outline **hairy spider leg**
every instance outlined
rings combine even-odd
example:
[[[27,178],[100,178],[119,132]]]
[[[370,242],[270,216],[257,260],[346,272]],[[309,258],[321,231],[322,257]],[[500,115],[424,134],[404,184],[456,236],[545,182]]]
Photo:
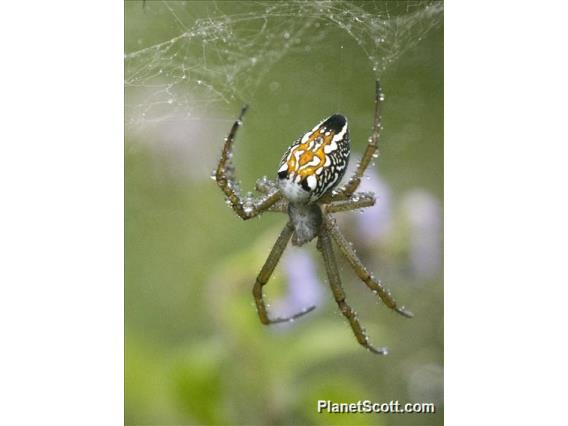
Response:
[[[266,325],[277,323],[286,322],[293,320],[310,312],[315,309],[314,305],[296,314],[289,317],[282,317],[271,319],[268,316],[266,305],[264,301],[262,288],[267,283],[288,243],[294,231],[294,228],[291,222],[288,222],[275,243],[270,253],[257,278],[253,289],[253,293],[259,317],[261,322]]]
[[[288,212],[288,204],[286,200],[280,199],[278,202],[270,206],[263,211],[265,212],[269,212],[282,213],[287,214]]]
[[[331,195],[331,200],[334,201],[349,198],[356,191],[359,186],[364,173],[376,152],[378,148],[379,139],[382,126],[381,125],[382,120],[381,116],[382,104],[384,99],[384,95],[379,81],[377,79],[376,83],[374,120],[372,133],[367,147],[363,156],[359,162],[356,170],[347,183],[335,192],[335,195]]]
[[[264,177],[257,180],[255,186],[256,190],[260,193],[266,195],[270,194],[277,189],[276,183]],[[264,211],[267,212],[288,213],[288,202],[283,196],[279,201],[269,207]]]
[[[264,177],[257,179],[256,184],[255,182],[255,187],[257,191],[263,194],[267,194],[274,191],[276,188],[277,190],[277,185],[275,181],[269,180],[265,175]]]
[[[232,150],[234,141],[238,130],[242,123],[242,120],[248,107],[246,105],[242,107],[239,117],[234,123],[225,141],[222,153],[215,176],[215,180],[228,199],[232,208],[238,216],[245,220],[255,217],[280,200],[283,196],[277,190],[270,194],[245,206],[239,194],[238,185],[235,179],[232,161]]]
[[[366,332],[361,325],[355,312],[347,303],[345,293],[342,287],[341,282],[334,255],[330,237],[326,229],[322,228],[319,237],[318,246],[323,256],[324,262],[332,292],[341,312],[348,320],[358,342],[363,346],[372,352],[381,355],[386,355],[388,352],[387,348],[376,348],[370,343]]]
[[[325,226],[349,263],[357,275],[367,286],[371,290],[380,297],[383,302],[391,309],[408,318],[412,318],[414,315],[403,307],[399,307],[391,292],[387,289],[369,273],[349,243],[345,238],[337,226],[333,218],[326,217]]]
[[[355,193],[352,197],[346,200],[332,202],[325,206],[325,213],[331,213],[342,212],[366,208],[374,205],[376,201],[374,195],[369,193]]]

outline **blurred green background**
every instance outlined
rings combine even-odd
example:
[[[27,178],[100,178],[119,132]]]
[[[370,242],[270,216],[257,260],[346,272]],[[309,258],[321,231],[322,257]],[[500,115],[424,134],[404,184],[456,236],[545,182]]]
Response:
[[[125,424],[273,424],[434,425],[443,423],[443,294],[442,271],[443,124],[443,27],[440,23],[426,33],[406,16],[425,6],[421,3],[358,2],[334,7],[340,20],[328,19],[329,3],[321,13],[303,7],[244,2],[149,2],[125,2],[125,121]],[[244,101],[251,106],[236,142],[235,162],[242,189],[252,191],[256,179],[264,175],[273,177],[283,152],[292,141],[336,110],[348,116],[354,155],[364,150],[372,122],[374,80],[379,76],[385,92],[381,154],[369,173],[368,187],[376,191],[379,202],[364,215],[357,212],[338,214],[342,228],[370,269],[391,289],[397,300],[415,313],[411,321],[388,311],[341,260],[340,264],[345,291],[375,345],[390,347],[388,357],[374,356],[359,346],[333,300],[315,244],[290,251],[265,289],[272,308],[294,311],[316,301],[317,310],[289,325],[267,328],[259,322],[251,294],[253,282],[287,217],[271,213],[244,223],[225,206],[223,195],[210,178],[225,136]],[[435,402],[436,414],[317,414],[317,399],[339,402],[374,401]],[[392,61],[374,70],[372,58],[382,55],[367,39],[384,30],[389,52],[401,53]],[[375,14],[398,24],[384,29],[369,27]],[[432,23],[432,18],[427,13],[414,17],[424,28]],[[173,39],[191,31],[188,41]],[[354,28],[343,28],[348,17]]]

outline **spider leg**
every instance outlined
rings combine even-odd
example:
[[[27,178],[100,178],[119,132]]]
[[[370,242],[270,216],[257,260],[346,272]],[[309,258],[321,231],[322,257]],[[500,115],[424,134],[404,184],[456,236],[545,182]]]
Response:
[[[255,186],[257,191],[267,196],[278,189],[276,183],[265,176],[258,179]],[[288,203],[283,197],[281,199],[269,207],[264,211],[269,212],[288,213]]]
[[[399,307],[391,292],[387,289],[369,273],[355,252],[350,244],[345,238],[337,226],[334,219],[327,217],[325,226],[328,230],[343,254],[357,275],[367,286],[371,290],[380,297],[383,302],[391,309],[408,318],[412,318],[414,315],[403,307]]]
[[[234,123],[225,141],[222,153],[215,175],[215,179],[218,185],[225,194],[231,206],[238,216],[245,220],[252,218],[256,216],[264,211],[283,197],[278,190],[272,192],[259,200],[243,200],[240,195],[238,184],[235,178],[232,160],[233,153],[232,150],[237,131],[241,125],[243,117],[248,107],[245,105],[241,110],[239,117]]]
[[[269,180],[265,175],[264,177],[257,179],[255,186],[257,191],[263,194],[268,194],[272,192],[277,189],[277,185],[275,181]]]
[[[267,308],[263,296],[262,288],[267,283],[275,268],[291,237],[293,233],[294,229],[293,225],[289,222],[282,231],[271,251],[256,280],[253,290],[254,297],[259,317],[262,323],[266,325],[290,321],[310,312],[316,307],[312,306],[296,314],[289,317],[280,317],[273,319],[268,318]]]
[[[355,336],[360,344],[372,352],[381,355],[386,355],[388,351],[387,348],[376,348],[370,343],[367,335],[360,323],[357,315],[347,303],[345,293],[342,287],[340,278],[334,255],[330,237],[326,228],[322,228],[318,241],[318,248],[321,250],[330,285],[335,299],[342,313],[348,320]]]
[[[369,142],[363,156],[357,166],[356,170],[347,183],[331,195],[331,200],[338,200],[348,198],[356,191],[360,183],[364,173],[376,152],[378,148],[378,144],[381,130],[381,116],[382,104],[384,99],[384,95],[379,80],[376,81],[375,102],[375,110],[372,134],[369,138]]]
[[[288,203],[286,200],[282,199],[277,202],[266,209],[265,212],[272,212],[283,213],[287,214],[288,212]]]
[[[330,203],[325,206],[325,211],[328,213],[332,213],[349,211],[373,206],[376,201],[374,194],[370,193],[355,193],[352,197],[346,200],[339,201],[335,201]]]

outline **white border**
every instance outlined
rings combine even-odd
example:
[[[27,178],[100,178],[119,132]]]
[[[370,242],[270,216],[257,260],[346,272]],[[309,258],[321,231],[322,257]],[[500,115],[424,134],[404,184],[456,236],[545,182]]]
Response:
[[[507,1],[465,2],[447,1],[445,12],[445,332],[445,412],[448,425],[514,424],[543,425],[566,423],[565,403],[567,375],[566,321],[568,280],[566,271],[568,210],[566,200],[568,138],[566,132],[568,89],[566,4],[562,2]]]
[[[110,425],[123,423],[123,9],[123,2],[109,1],[81,2],[59,1],[6,2],[1,9],[0,39],[2,44],[2,61],[0,79],[2,86],[0,173],[1,191],[0,248],[0,321],[1,333],[0,390],[0,424]]]
[[[121,424],[123,420],[123,153],[122,105],[123,3],[109,0],[93,2],[8,2],[2,6],[1,129],[0,175],[2,207],[0,221],[0,322],[2,341],[0,368],[0,424]],[[568,208],[566,204],[567,160],[566,110],[568,71],[566,64],[566,7],[564,2],[447,2],[445,15],[446,71],[445,205],[446,265],[446,376],[445,409],[447,424],[559,424],[566,419],[564,400],[567,379],[566,318],[567,293],[566,254]]]

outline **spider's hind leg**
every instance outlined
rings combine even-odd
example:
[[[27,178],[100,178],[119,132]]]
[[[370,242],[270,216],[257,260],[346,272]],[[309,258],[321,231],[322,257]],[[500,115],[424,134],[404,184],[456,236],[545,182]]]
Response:
[[[262,323],[266,325],[277,323],[286,322],[293,320],[310,312],[316,307],[314,305],[296,314],[289,317],[281,317],[270,319],[267,312],[267,308],[264,300],[262,288],[268,281],[274,270],[294,231],[293,225],[289,222],[282,231],[271,251],[256,280],[255,284],[253,288],[253,293],[259,317]]]
[[[340,231],[336,224],[334,219],[327,217],[325,224],[325,229],[327,229],[345,257],[357,275],[367,286],[371,290],[380,297],[383,302],[391,309],[408,318],[412,318],[414,315],[402,306],[399,306],[389,290],[387,289],[369,273],[349,243]]]
[[[347,303],[345,293],[341,285],[341,282],[334,255],[330,237],[326,229],[323,227],[318,240],[318,247],[322,253],[330,285],[335,299],[342,313],[348,320],[355,336],[360,344],[372,352],[381,355],[386,355],[388,352],[387,348],[376,348],[370,343],[367,335],[360,323],[357,315]]]

